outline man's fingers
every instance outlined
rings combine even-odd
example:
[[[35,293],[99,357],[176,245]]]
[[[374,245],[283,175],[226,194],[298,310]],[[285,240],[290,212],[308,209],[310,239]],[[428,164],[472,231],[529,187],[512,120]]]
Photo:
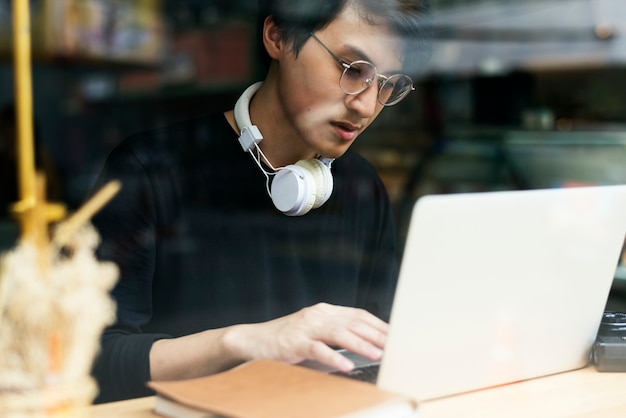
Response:
[[[327,345],[319,341],[312,341],[310,345],[310,350],[307,358],[317,361],[344,372],[350,372],[354,367],[354,363],[337,351],[332,349]]]
[[[353,370],[354,363],[331,347],[342,348],[372,360],[380,360],[386,337],[388,327],[385,322],[364,310],[321,303],[303,309],[293,314],[260,324],[253,324],[237,327],[241,331],[247,331],[237,337],[236,333],[232,346],[245,354],[244,358],[271,358],[292,363],[296,363],[307,359],[314,360],[343,371]]]
[[[376,361],[381,359],[388,329],[388,324],[363,309],[353,308],[321,303],[301,310],[301,319],[307,324],[308,336],[311,340],[320,341],[326,345],[339,347]],[[326,352],[324,359],[320,359],[318,355],[314,358],[337,368],[340,354]],[[342,369],[348,365],[344,362]],[[312,353],[307,357],[312,358]]]
[[[384,321],[372,314],[362,309],[356,309],[356,314],[360,320],[367,324],[371,327],[386,335],[389,327],[388,323]]]
[[[350,332],[373,345],[378,348],[383,348],[386,340],[387,334],[387,328],[382,329],[373,327],[369,323],[359,322],[357,321],[350,324],[348,328]]]
[[[335,338],[329,341],[324,341],[329,345],[336,346],[372,360],[377,361],[381,359],[383,354],[382,348],[384,344],[376,345],[361,336],[351,332],[344,331],[342,337]]]

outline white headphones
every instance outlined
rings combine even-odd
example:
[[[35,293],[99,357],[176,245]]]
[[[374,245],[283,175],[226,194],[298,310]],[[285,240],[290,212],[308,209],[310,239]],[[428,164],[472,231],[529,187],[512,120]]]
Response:
[[[268,184],[267,191],[277,209],[289,216],[299,216],[308,213],[311,209],[319,207],[329,199],[333,189],[333,180],[330,167],[334,159],[329,158],[306,159],[284,167],[274,168],[257,145],[263,138],[256,125],[252,125],[249,114],[249,106],[251,98],[261,86],[263,82],[258,82],[247,88],[235,104],[234,112],[235,120],[240,130],[239,141],[244,151],[249,152],[267,179]],[[270,173],[262,167],[260,157],[274,171]],[[271,185],[271,192],[269,186],[269,177],[274,175]]]

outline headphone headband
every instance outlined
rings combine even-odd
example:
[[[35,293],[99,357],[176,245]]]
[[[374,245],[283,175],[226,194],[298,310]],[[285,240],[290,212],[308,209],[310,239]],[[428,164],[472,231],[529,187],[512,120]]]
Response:
[[[333,186],[333,180],[330,167],[334,159],[320,157],[319,159],[301,160],[295,164],[275,169],[266,161],[275,172],[270,174],[274,175],[270,193],[269,186],[269,174],[261,166],[258,156],[252,150],[257,147],[257,152],[263,155],[257,144],[262,141],[263,137],[257,126],[252,124],[249,113],[249,108],[252,97],[261,86],[263,82],[257,82],[246,89],[236,102],[234,109],[235,122],[240,131],[239,141],[242,148],[245,152],[249,152],[268,180],[268,192],[275,207],[288,216],[297,216],[306,214],[310,209],[319,207],[328,200],[332,192]]]
[[[234,109],[234,115],[236,123],[240,131],[239,142],[245,152],[249,151],[264,138],[256,126],[252,124],[249,114],[249,107],[252,96],[256,93],[263,83],[261,82],[257,82],[246,89],[239,98],[236,103]]]

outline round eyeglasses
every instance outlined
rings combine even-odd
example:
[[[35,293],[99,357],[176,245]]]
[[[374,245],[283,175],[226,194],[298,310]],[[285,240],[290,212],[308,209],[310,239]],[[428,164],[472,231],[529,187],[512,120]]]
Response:
[[[370,62],[363,60],[358,60],[351,63],[347,63],[334,54],[327,46],[312,33],[310,33],[311,37],[317,41],[335,60],[339,64],[343,70],[339,82],[340,87],[344,93],[351,95],[356,95],[366,90],[376,80],[378,84],[378,92],[377,99],[379,103],[385,106],[391,106],[396,104],[406,97],[411,91],[415,90],[412,79],[408,75],[398,74],[387,76],[378,73],[376,67]]]

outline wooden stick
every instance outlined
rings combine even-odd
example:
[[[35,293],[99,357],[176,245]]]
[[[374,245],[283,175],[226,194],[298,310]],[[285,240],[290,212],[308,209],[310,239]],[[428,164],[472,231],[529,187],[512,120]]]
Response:
[[[121,187],[120,181],[110,181],[70,217],[58,225],[54,233],[53,243],[61,246],[68,243],[72,235],[85,224],[104,206],[117,194]]]
[[[34,156],[33,125],[32,85],[31,64],[30,60],[31,50],[30,17],[29,0],[13,0],[13,36],[14,58],[16,121],[18,140],[18,164],[20,199],[30,210],[36,203],[36,180]],[[26,212],[20,218],[23,237],[35,236],[42,233],[36,230],[38,226],[31,212]]]

